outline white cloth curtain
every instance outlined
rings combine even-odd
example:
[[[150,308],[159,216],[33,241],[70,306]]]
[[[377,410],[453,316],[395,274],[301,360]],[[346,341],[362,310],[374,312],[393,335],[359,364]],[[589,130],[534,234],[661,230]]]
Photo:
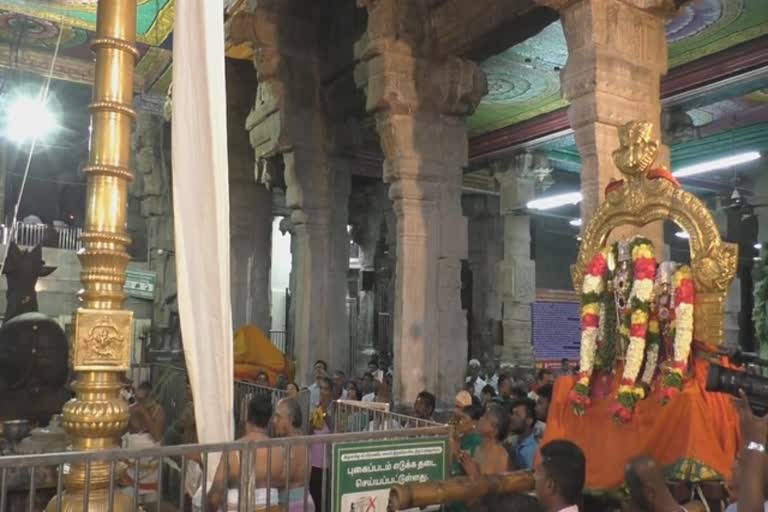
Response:
[[[179,310],[185,357],[193,395],[198,436],[201,444],[233,440],[233,338],[231,317],[229,209],[225,82],[223,0],[177,0],[175,8],[175,27],[173,37],[172,145],[174,217]],[[210,459],[210,479],[216,468],[216,460]]]

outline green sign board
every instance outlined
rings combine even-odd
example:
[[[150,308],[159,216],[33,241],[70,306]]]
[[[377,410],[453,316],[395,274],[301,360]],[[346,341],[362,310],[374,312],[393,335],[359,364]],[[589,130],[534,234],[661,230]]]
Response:
[[[447,476],[448,442],[446,438],[418,438],[394,440],[339,443],[333,444],[332,512],[386,512],[390,488],[397,484],[418,483],[443,480]]]
[[[131,297],[143,299],[153,300],[155,293],[155,285],[157,276],[156,272],[129,270],[126,271],[126,282],[124,288],[126,295]]]

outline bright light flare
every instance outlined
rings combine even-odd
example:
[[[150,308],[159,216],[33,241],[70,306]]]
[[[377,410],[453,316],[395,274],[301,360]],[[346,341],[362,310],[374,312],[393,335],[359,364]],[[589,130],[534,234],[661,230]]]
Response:
[[[730,156],[709,161],[681,168],[674,172],[673,175],[678,178],[688,177],[712,171],[723,169],[757,160],[761,157],[761,153],[754,151],[741,153]]]
[[[58,128],[58,123],[55,115],[38,98],[28,97],[18,97],[9,104],[6,111],[5,137],[19,145],[31,141],[36,135],[39,141]]]
[[[582,225],[582,220],[581,218],[577,218],[569,221],[569,225],[576,227],[581,227]]]
[[[536,199],[528,202],[526,206],[528,209],[543,210],[551,209],[566,205],[575,205],[582,201],[583,196],[581,192],[570,192]]]
[[[675,236],[682,239],[690,239],[690,236],[688,232],[684,231],[679,231],[675,233]]]

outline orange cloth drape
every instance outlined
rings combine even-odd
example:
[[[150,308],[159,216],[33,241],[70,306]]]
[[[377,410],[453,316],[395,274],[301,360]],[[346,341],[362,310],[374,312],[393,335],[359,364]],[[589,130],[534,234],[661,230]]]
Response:
[[[291,361],[276,347],[272,343],[263,331],[254,325],[245,325],[235,333],[234,342],[234,379],[250,381],[254,380],[260,372],[266,373],[271,386],[276,385],[279,374],[284,374],[290,383],[294,380],[295,369]]]
[[[600,384],[594,384],[592,402],[583,417],[575,416],[568,401],[568,395],[576,381],[576,377],[562,377],[557,380],[553,394],[543,444],[553,439],[568,439],[580,446],[585,453],[587,462],[587,488],[594,491],[614,490],[623,484],[625,463],[633,456],[648,455],[664,466],[679,464],[685,460],[708,467],[726,478],[730,478],[731,466],[738,448],[738,416],[729,395],[705,392],[706,378],[709,362],[697,358],[694,363],[694,377],[687,381],[683,390],[666,405],[661,404],[660,386],[646,399],[638,404],[632,421],[627,424],[617,424],[612,418],[612,410],[616,403],[615,395],[622,372],[621,367],[604,383],[610,392],[596,397]]]

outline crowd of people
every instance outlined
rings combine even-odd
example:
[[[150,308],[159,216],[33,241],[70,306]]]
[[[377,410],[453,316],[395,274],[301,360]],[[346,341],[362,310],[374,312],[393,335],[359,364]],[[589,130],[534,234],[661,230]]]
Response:
[[[452,410],[444,411],[434,393],[423,390],[407,410],[410,417],[453,425],[451,477],[479,478],[519,470],[534,471],[535,498],[518,497],[512,510],[538,510],[547,512],[604,511],[616,509],[593,504],[585,505],[582,496],[586,475],[586,457],[578,446],[568,440],[556,440],[542,445],[556,377],[574,373],[566,359],[557,370],[541,369],[534,373],[497,363],[482,365],[476,360],[470,360],[464,388],[456,394]],[[285,437],[305,435],[303,421],[308,420],[309,434],[320,435],[339,431],[333,423],[338,420],[334,410],[341,401],[392,403],[392,369],[374,359],[360,377],[348,377],[341,371],[330,372],[327,363],[318,360],[313,367],[314,383],[303,389],[283,378],[272,384],[266,374],[258,376],[257,385],[281,388],[284,399],[277,401],[274,394],[256,394],[248,405],[246,429],[240,440],[257,441],[274,436]],[[290,510],[314,510],[329,506],[330,459],[327,445],[317,443],[290,450],[290,461],[275,452],[270,456],[271,466],[256,456],[253,486],[262,485],[267,476],[277,490],[276,498]],[[743,448],[734,464],[733,473],[728,489],[732,503],[726,512],[768,512],[765,444],[768,437],[768,419],[755,417],[745,398],[738,402]],[[144,435],[159,443],[194,442],[194,418],[184,413],[172,425],[167,425],[164,408],[154,399],[150,385],[144,382],[125,396],[132,404],[128,431],[133,435]],[[627,462],[626,480],[630,496],[624,510],[659,512],[683,510],[666,485],[661,469],[648,457],[639,457]],[[238,485],[240,462],[236,453],[218,468],[217,477],[206,498],[211,510],[218,510]],[[309,394],[309,418],[304,418],[297,398],[301,392]],[[452,503],[445,508],[450,512],[460,512],[481,504]],[[367,418],[358,418],[344,431],[367,430]],[[498,500],[488,510],[506,510]],[[408,428],[404,422],[393,428]],[[305,472],[311,476],[304,482]]]

